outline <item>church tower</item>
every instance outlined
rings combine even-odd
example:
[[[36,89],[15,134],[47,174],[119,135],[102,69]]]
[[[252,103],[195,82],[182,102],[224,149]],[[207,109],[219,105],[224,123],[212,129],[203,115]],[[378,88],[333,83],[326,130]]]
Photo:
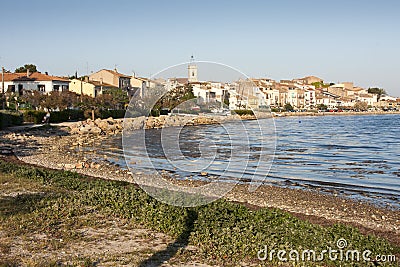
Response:
[[[190,62],[188,66],[188,81],[189,83],[196,82],[198,81],[197,70],[197,66],[194,62],[194,58],[192,54]]]

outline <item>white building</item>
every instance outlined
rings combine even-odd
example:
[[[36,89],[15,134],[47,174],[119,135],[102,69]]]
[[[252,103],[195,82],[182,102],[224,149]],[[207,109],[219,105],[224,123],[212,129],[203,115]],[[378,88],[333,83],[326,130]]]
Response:
[[[377,95],[375,94],[361,94],[357,96],[356,95],[356,100],[361,102],[365,102],[370,106],[374,106],[378,102],[377,99]]]
[[[24,90],[38,91],[45,93],[49,93],[53,91],[69,91],[69,80],[62,78],[45,74],[38,72],[31,73],[27,72],[28,73],[4,73],[4,91],[6,92],[17,93],[22,95]]]
[[[308,109],[316,106],[316,97],[315,90],[311,89],[306,89],[304,93],[304,107]]]

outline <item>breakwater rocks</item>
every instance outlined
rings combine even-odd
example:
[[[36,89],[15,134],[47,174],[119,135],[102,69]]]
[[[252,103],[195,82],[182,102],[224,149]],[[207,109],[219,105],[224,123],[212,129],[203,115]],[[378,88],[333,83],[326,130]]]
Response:
[[[172,116],[162,115],[158,117],[147,117],[143,116],[134,118],[116,119],[111,118],[105,119],[88,120],[75,123],[69,126],[71,134],[80,134],[84,135],[88,134],[99,135],[101,134],[106,135],[112,135],[120,133],[124,130],[132,131],[133,130],[159,128],[168,127],[172,127],[202,125],[223,123],[229,121],[245,120],[256,119],[256,117],[252,115],[246,115],[242,116],[234,115],[228,116],[212,115],[208,116],[206,115],[202,116],[180,115]]]
[[[107,119],[98,119],[94,120],[88,119],[85,121],[80,121],[69,126],[70,128],[70,133],[73,134],[93,134],[95,135],[106,134],[108,135],[117,134],[123,131],[122,130],[123,119],[117,119],[109,118]]]

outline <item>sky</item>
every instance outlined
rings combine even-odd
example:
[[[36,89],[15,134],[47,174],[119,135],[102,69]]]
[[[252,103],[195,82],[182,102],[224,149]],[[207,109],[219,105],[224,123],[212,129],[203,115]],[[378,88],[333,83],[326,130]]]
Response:
[[[148,77],[169,66],[189,61],[192,54],[196,60],[217,62],[231,66],[251,77],[265,77],[277,80],[297,78],[313,75],[323,78],[327,82],[339,82],[352,81],[360,87],[382,87],[391,95],[400,97],[400,85],[398,77],[400,73],[400,1],[394,0],[371,1],[365,0],[307,0],[221,1],[213,0],[157,1],[153,0],[75,1],[49,1],[45,0],[27,1],[10,1],[0,0],[1,11],[0,65],[11,71],[27,63],[37,64],[38,70],[54,75],[72,75],[77,71],[82,75],[105,68],[112,69],[116,68],[122,73]]]

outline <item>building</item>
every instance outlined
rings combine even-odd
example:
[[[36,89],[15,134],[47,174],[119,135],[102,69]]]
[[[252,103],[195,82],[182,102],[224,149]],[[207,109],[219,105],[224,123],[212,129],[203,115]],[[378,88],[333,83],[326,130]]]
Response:
[[[304,108],[309,109],[311,109],[315,107],[316,105],[316,95],[315,90],[311,89],[305,89],[304,94]]]
[[[115,88],[114,86],[100,82],[96,81],[90,81],[87,79],[84,81],[77,79],[71,79],[69,85],[69,91],[74,92],[80,95],[83,94],[83,95],[87,95],[92,97],[96,97],[102,94],[104,90]]]
[[[364,102],[368,104],[368,106],[372,106],[376,105],[377,101],[377,95],[375,94],[368,94],[363,93],[365,94],[359,94],[356,98],[357,101]]]
[[[328,92],[337,96],[342,97],[346,97],[347,95],[347,91],[344,84],[336,84],[329,86],[327,89]]]
[[[89,81],[95,81],[114,86],[121,89],[128,90],[131,88],[131,76],[125,75],[120,73],[116,70],[117,69],[113,70],[102,69],[102,70],[96,72],[89,75]]]
[[[45,93],[49,93],[55,91],[69,91],[69,80],[64,78],[49,75],[38,72],[31,73],[28,71],[25,73],[4,73],[4,92],[15,93],[22,95],[25,90],[37,91]]]
[[[198,82],[197,69],[197,65],[195,65],[192,61],[188,66],[188,80],[190,83],[197,82]]]
[[[296,79],[299,80],[303,81],[304,84],[311,85],[314,83],[321,83],[321,84],[323,83],[323,79],[319,78],[315,76],[308,76],[300,79]]]

